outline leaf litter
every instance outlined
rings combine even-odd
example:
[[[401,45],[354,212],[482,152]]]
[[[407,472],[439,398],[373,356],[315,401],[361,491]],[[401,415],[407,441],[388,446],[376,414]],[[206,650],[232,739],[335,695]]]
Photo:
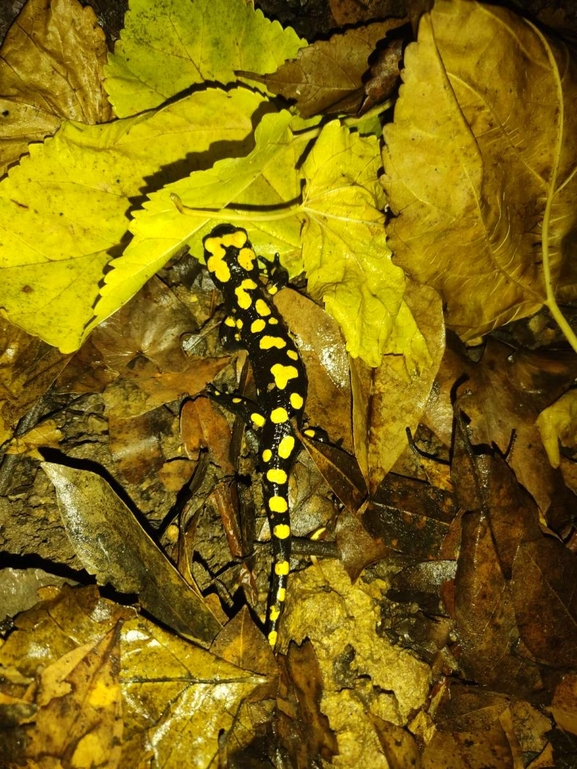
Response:
[[[1,183],[3,312],[29,334],[6,323],[2,373],[1,547],[28,581],[3,622],[1,708],[8,761],[48,766],[68,755],[73,765],[139,766],[152,755],[156,765],[246,765],[264,754],[285,756],[292,766],[547,767],[577,756],[575,645],[574,408],[574,351],[561,350],[542,313],[522,324],[545,305],[573,346],[575,336],[559,307],[576,297],[570,246],[574,240],[573,53],[568,45],[506,9],[473,2],[439,0],[420,19],[415,43],[409,41],[399,19],[359,25],[310,44],[240,1],[191,7],[137,1],[129,10],[103,85],[119,119],[110,123],[102,83],[102,37],[93,30],[74,51],[86,57],[83,114],[58,110],[33,126],[25,122],[27,111],[61,65],[60,60],[9,97],[24,105],[6,164],[29,152]],[[253,440],[201,396],[209,380],[251,393],[252,379],[243,357],[226,355],[218,344],[219,300],[198,262],[202,236],[221,220],[245,226],[259,254],[280,258],[303,293],[282,290],[278,301],[307,362],[310,424],[324,427],[335,443],[306,443],[290,480],[293,529],[298,538],[278,658],[274,658],[259,629],[268,583],[268,551]],[[3,63],[17,60],[18,35],[41,5],[30,2],[3,50]],[[80,6],[58,2],[44,21],[48,38]],[[341,2],[334,17],[360,23],[358,9]],[[38,585],[40,602],[30,608],[30,584]],[[105,594],[89,586],[85,570],[95,575]],[[294,101],[272,101],[265,87]],[[532,332],[534,350],[519,346]],[[302,74],[291,92],[290,72]]]

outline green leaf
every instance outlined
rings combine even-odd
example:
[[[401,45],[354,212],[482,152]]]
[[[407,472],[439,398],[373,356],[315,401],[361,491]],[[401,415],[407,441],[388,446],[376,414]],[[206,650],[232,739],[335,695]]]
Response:
[[[87,333],[104,268],[127,234],[129,210],[146,185],[157,187],[202,165],[215,161],[215,145],[221,156],[245,152],[251,147],[253,114],[266,102],[262,97],[241,88],[227,93],[219,89],[209,89],[172,104],[157,112],[98,126],[86,126],[71,122],[65,123],[56,135],[41,145],[31,145],[30,154],[0,185],[0,305],[10,321],[66,352],[77,350]]]
[[[271,22],[244,0],[197,0],[193,2],[178,0],[133,0],[125,17],[125,25],[106,70],[106,88],[117,115],[123,117],[156,107],[169,98],[197,84],[209,81],[228,84],[236,81],[235,70],[247,70],[261,74],[272,72],[287,59],[293,58],[306,41],[300,40],[292,28],[284,30],[278,22]]]
[[[218,161],[210,170],[196,172],[152,194],[141,211],[136,212],[131,228],[134,238],[122,256],[113,261],[96,307],[96,322],[100,322],[131,298],[138,289],[180,249],[188,243],[194,256],[200,257],[203,253],[202,238],[217,222],[231,221],[240,215],[233,210],[217,213],[226,206],[247,203],[253,206],[281,206],[300,195],[299,175],[295,168],[303,143],[294,140],[289,127],[291,116],[288,111],[264,116],[255,133],[256,147],[248,157]],[[294,212],[283,219],[282,211],[270,214],[270,220],[260,221],[257,214],[252,220],[249,213],[241,213],[240,217],[259,253],[270,256],[298,251],[302,221]]]

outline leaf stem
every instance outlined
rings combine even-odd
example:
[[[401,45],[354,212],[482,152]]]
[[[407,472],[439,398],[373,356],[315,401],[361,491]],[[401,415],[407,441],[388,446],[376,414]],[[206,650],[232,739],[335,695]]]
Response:
[[[544,214],[542,228],[542,255],[543,273],[546,291],[546,298],[545,302],[557,324],[576,353],[577,353],[577,336],[560,309],[555,297],[551,273],[551,261],[549,249],[549,228],[553,199],[555,194],[559,169],[565,117],[565,106],[561,80],[556,60],[544,35],[532,24],[528,22],[541,41],[546,53],[557,84],[559,106],[558,117],[558,136]]]

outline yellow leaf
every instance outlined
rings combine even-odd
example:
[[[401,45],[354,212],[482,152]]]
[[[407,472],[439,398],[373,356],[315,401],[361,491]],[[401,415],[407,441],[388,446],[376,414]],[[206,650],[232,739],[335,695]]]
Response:
[[[31,141],[39,141],[55,132],[64,119],[76,120],[89,124],[109,121],[113,115],[102,85],[103,69],[107,53],[105,37],[92,8],[81,6],[77,0],[29,0],[10,29],[2,46],[0,62],[0,81],[3,85],[0,100],[0,115],[2,138],[0,145],[0,175],[26,151]]]
[[[236,89],[227,93],[217,88],[194,94],[159,111],[101,126],[85,126],[71,122],[65,123],[55,136],[41,145],[31,145],[30,154],[0,185],[0,305],[10,321],[66,352],[77,349],[86,335],[105,267],[127,233],[128,215],[133,199],[142,194],[143,185],[159,186],[208,160],[203,154],[216,143],[217,152],[230,152],[230,142],[235,142],[239,152],[247,149],[252,139],[252,115],[264,101],[262,97],[243,89]],[[192,149],[194,153],[189,161],[181,161]],[[214,122],[214,113],[219,115],[218,124]]]
[[[418,40],[406,49],[403,81],[393,123],[385,127],[384,183],[392,210],[399,216],[389,226],[390,242],[397,262],[414,278],[438,289],[445,303],[447,323],[469,342],[509,321],[535,312],[546,302],[558,321],[563,326],[553,292],[560,282],[576,285],[568,264],[577,220],[577,112],[573,107],[577,92],[576,62],[564,44],[547,38],[530,23],[504,8],[460,0],[438,0],[432,11],[421,18]]]
[[[308,287],[313,298],[322,299],[327,310],[339,323],[347,341],[347,348],[352,357],[361,357],[371,366],[378,366],[394,327],[402,304],[405,282],[402,270],[392,264],[390,252],[386,244],[383,212],[384,202],[377,178],[379,168],[378,141],[375,137],[360,137],[334,121],[324,128],[303,165],[303,172],[307,180],[304,209],[309,219],[303,238],[303,258],[309,282]]]
[[[577,390],[570,390],[562,396],[550,406],[541,412],[536,422],[551,465],[556,469],[560,464],[560,457],[559,442],[568,447],[574,448],[577,444]]]
[[[302,143],[292,141],[292,135],[288,126],[292,117],[288,111],[264,116],[255,133],[255,150],[245,158],[231,158],[219,161],[211,169],[196,172],[152,194],[141,211],[136,212],[131,228],[134,237],[123,255],[112,262],[95,311],[97,322],[102,321],[134,295],[138,289],[180,249],[188,243],[194,256],[200,257],[203,253],[202,238],[218,221],[228,221],[239,215],[233,210],[218,212],[226,206],[247,202],[254,206],[273,206],[296,197],[299,192],[299,175],[295,168],[298,150]],[[242,220],[260,254],[274,255],[275,251],[282,253],[297,248],[300,241],[301,220],[295,215],[276,221],[274,213],[269,222],[251,221],[249,213],[245,213]]]
[[[301,46],[306,45],[291,28],[283,29],[277,21],[272,22],[245,0],[197,0],[193,2],[178,0],[133,0],[126,15],[124,29],[106,68],[106,87],[118,116],[125,117],[156,107],[169,98],[197,84],[209,81],[227,84],[237,81],[236,70],[249,70],[261,74],[272,72],[287,59],[294,57]]]

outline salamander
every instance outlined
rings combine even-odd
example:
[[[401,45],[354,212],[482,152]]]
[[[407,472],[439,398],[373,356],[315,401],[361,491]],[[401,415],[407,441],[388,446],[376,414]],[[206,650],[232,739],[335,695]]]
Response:
[[[291,549],[291,536],[288,493],[288,476],[299,445],[293,422],[299,423],[303,412],[307,390],[306,372],[296,347],[281,316],[270,298],[287,279],[286,272],[276,260],[268,271],[269,279],[266,290],[260,279],[259,260],[244,229],[223,223],[203,239],[205,261],[214,284],[223,292],[226,314],[220,328],[221,341],[227,348],[246,348],[251,363],[256,389],[256,403],[241,396],[224,393],[213,387],[209,393],[228,409],[250,420],[259,433],[259,456],[262,469],[263,494],[271,532],[273,560],[266,620],[266,632],[269,643],[274,648],[277,641],[279,623],[286,595]]]

